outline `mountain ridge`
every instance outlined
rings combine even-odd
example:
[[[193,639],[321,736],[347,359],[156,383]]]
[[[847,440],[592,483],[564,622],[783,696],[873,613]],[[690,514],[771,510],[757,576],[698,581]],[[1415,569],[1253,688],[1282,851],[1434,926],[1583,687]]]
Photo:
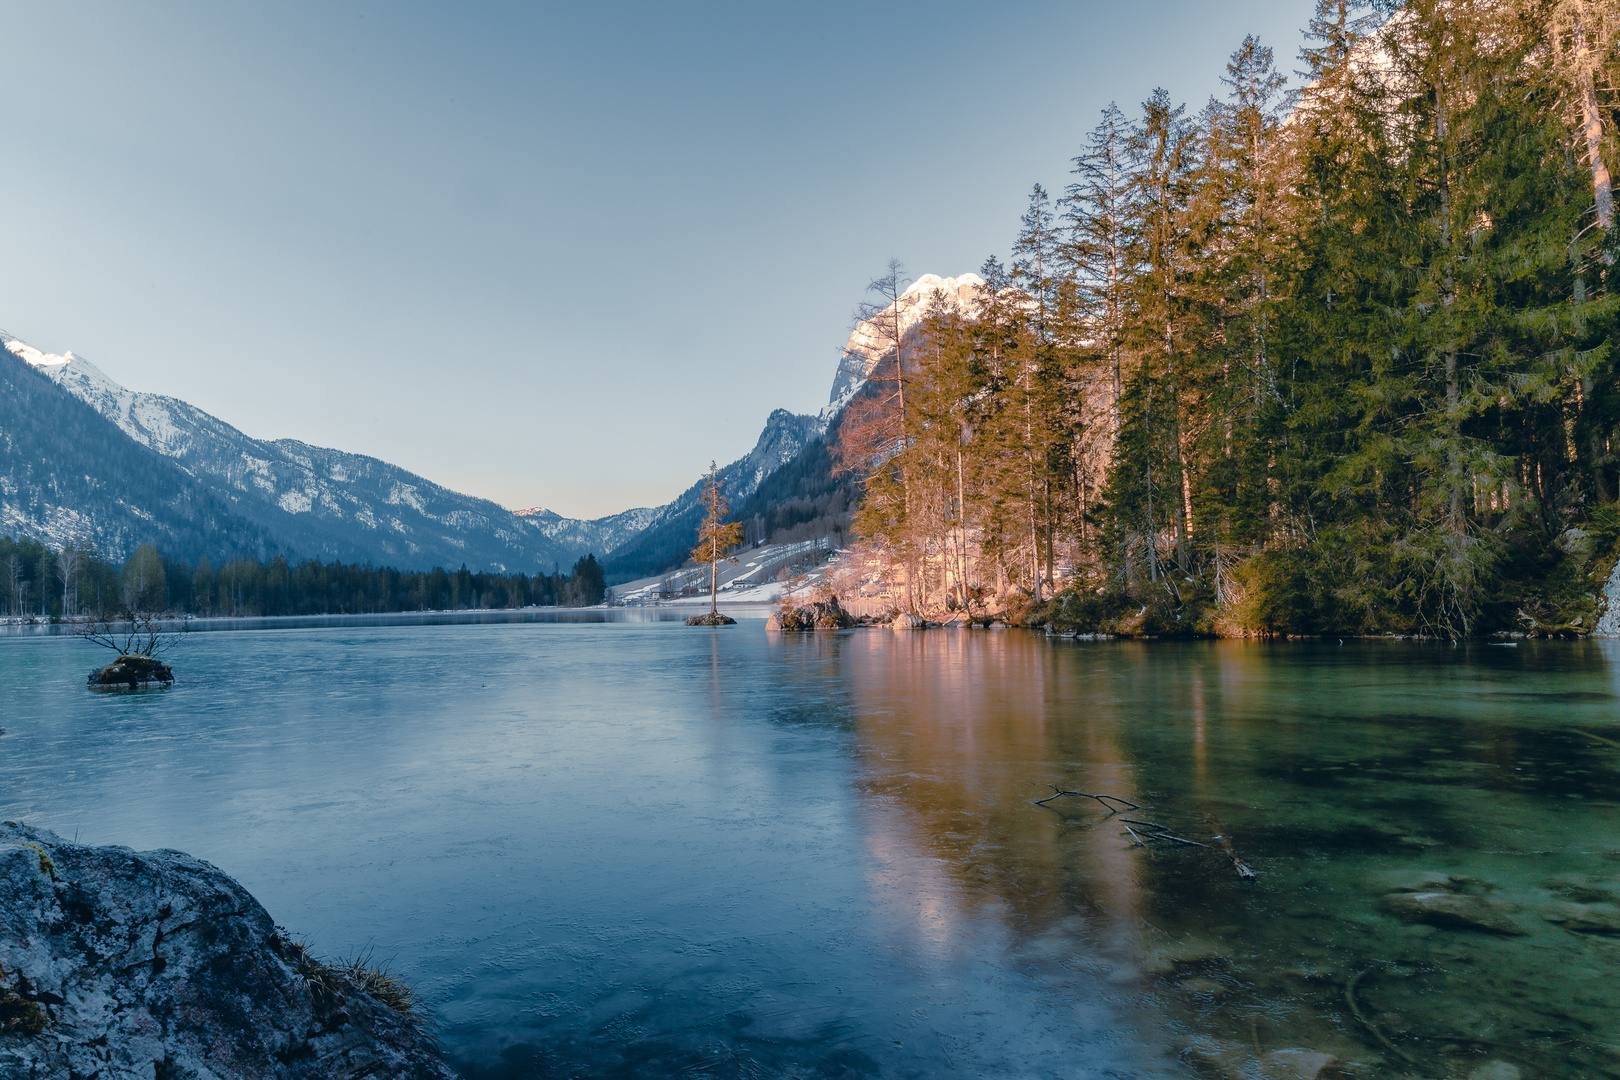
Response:
[[[251,532],[259,546],[305,557],[391,563],[407,569],[462,565],[505,572],[562,568],[588,553],[595,554],[617,581],[661,572],[683,561],[697,531],[702,477],[667,503],[586,520],[564,517],[540,505],[513,511],[485,499],[458,493],[382,459],[288,439],[259,439],[178,398],[126,389],[82,356],[46,353],[0,330],[4,352],[101,416],[140,450],[170,462],[213,496],[238,533]],[[845,405],[856,395],[886,351],[879,327],[869,320],[856,323],[834,377],[828,404],[816,415],[773,409],[751,451],[718,470],[733,508],[748,506],[750,519],[808,521],[801,509],[779,516],[761,486],[786,465],[798,463],[792,499],[826,502],[837,486],[826,441]],[[910,336],[938,292],[964,302],[985,283],[974,273],[946,279],[927,273],[904,290],[894,306],[901,335]],[[49,522],[13,500],[0,518],[0,526],[52,539],[56,543],[102,535],[89,512],[58,506]],[[103,502],[100,509],[120,523],[109,535],[128,539],[138,531],[115,502]],[[136,474],[151,465],[137,454],[129,457]],[[122,538],[107,553],[127,556]]]
[[[270,532],[234,512],[234,507],[170,459],[135,443],[101,414],[29,366],[0,353],[0,530],[30,535],[59,549],[68,544],[85,545],[122,559],[143,542],[156,542],[180,557],[251,555],[262,559],[280,550]]]
[[[541,526],[489,501],[452,491],[407,470],[372,457],[286,439],[260,440],[178,398],[127,390],[82,356],[46,353],[0,331],[0,343],[6,351],[109,420],[137,445],[176,462],[184,471],[225,493],[236,512],[286,540],[283,546],[305,556],[362,561],[390,561],[413,567],[468,565],[507,572],[568,564],[591,548],[590,522],[575,522],[572,531],[587,543],[558,542]]]

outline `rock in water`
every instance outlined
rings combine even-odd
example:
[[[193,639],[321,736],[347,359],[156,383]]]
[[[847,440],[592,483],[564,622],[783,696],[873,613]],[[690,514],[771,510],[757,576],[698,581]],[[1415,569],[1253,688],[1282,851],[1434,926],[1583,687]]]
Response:
[[[805,605],[796,607],[786,605],[778,612],[772,615],[767,623],[767,629],[780,630],[844,629],[856,625],[856,619],[843,609],[836,595],[829,593]]]
[[[299,948],[283,938],[262,906],[235,881],[203,860],[175,851],[136,852],[126,847],[87,847],[67,842],[51,832],[0,822],[0,1077],[82,1077],[97,1080],[151,1080],[152,1076],[268,1080],[452,1080],[455,1076],[414,1023],[331,972],[319,987],[306,982]]]
[[[1233,1080],[1338,1080],[1346,1075],[1343,1062],[1333,1055],[1313,1050],[1293,1048],[1260,1053],[1247,1047],[1200,1037],[1186,1047],[1185,1056],[1207,1073]]]
[[[132,688],[156,682],[167,685],[173,682],[172,669],[153,657],[138,655],[125,655],[119,657],[112,663],[92,672],[88,679],[90,686],[115,686],[126,685]]]
[[[1527,932],[1513,916],[1519,911],[1516,905],[1487,895],[1490,885],[1464,876],[1427,873],[1385,895],[1382,901],[1387,909],[1404,920],[1445,927],[1521,937]]]
[[[692,626],[711,626],[734,625],[737,621],[733,618],[717,612],[711,612],[685,619],[685,625]]]
[[[891,627],[895,630],[916,629],[924,628],[925,623],[921,618],[911,613],[899,613],[894,619]]]
[[[1601,903],[1586,904],[1567,902],[1551,905],[1543,914],[1547,920],[1578,933],[1611,936],[1620,936],[1620,908],[1613,904]]]

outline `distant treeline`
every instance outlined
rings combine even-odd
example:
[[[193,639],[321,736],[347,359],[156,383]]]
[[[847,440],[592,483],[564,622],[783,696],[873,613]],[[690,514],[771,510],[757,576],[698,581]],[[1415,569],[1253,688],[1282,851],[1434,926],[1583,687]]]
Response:
[[[181,612],[203,616],[263,616],[372,613],[537,606],[591,606],[605,598],[604,574],[593,554],[579,559],[570,573],[526,575],[443,570],[418,571],[310,560],[295,563],[280,555],[267,561],[237,557],[216,566],[206,557],[194,563],[168,557],[152,544],[142,545],[122,565],[72,544],[58,550],[32,539],[0,538],[0,612],[15,616],[54,617],[132,610]]]

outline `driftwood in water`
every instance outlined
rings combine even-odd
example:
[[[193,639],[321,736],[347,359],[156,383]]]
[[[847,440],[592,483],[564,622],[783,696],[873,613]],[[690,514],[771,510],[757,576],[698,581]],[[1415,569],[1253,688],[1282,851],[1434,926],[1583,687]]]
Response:
[[[1140,806],[1125,799],[1105,794],[1092,794],[1079,791],[1058,789],[1055,785],[1047,785],[1053,787],[1055,794],[1044,799],[1035,801],[1035,805],[1044,805],[1058,798],[1065,796],[1076,796],[1088,798],[1097,801],[1111,814],[1120,813],[1119,809],[1110,805],[1110,802],[1119,803],[1127,810],[1139,810]]]
[[[1184,845],[1208,849],[1209,845],[1174,834],[1160,823],[1123,817],[1119,819],[1136,846],[1146,846],[1150,841],[1165,840]],[[1095,794],[1059,788],[1055,785],[1047,785],[1053,787],[1054,795],[1034,802],[1036,806],[1044,806],[1061,797],[1072,796],[1087,798],[1098,802],[1110,816],[1121,813],[1121,807],[1126,810],[1140,810],[1140,806],[1120,797],[1104,794]],[[1214,831],[1213,838],[1231,861],[1241,879],[1252,880],[1258,875],[1238,855],[1224,829],[1211,815],[1206,814],[1205,819]]]
[[[1134,825],[1154,831],[1148,838],[1155,840],[1161,839],[1169,840],[1189,846],[1208,847],[1208,845],[1181,837],[1172,833],[1165,827],[1156,823],[1122,818],[1121,821],[1126,823],[1127,830],[1134,836],[1139,835],[1128,827]]]
[[[1225,853],[1232,862],[1240,878],[1247,880],[1254,879],[1257,875],[1237,854],[1233,845],[1223,826],[1212,815],[1205,813],[1205,820],[1215,832],[1213,839],[1217,841]]]
[[[1369,971],[1365,969],[1352,976],[1346,987],[1345,997],[1351,1012],[1355,1019],[1367,1028],[1387,1049],[1409,1063],[1415,1061],[1412,1057],[1393,1044],[1371,1018],[1365,1015],[1359,1007],[1355,995],[1357,985]]]

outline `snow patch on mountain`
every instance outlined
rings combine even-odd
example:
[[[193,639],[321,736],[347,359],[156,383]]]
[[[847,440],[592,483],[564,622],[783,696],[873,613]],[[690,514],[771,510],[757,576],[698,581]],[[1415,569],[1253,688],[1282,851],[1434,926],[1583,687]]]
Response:
[[[636,508],[600,518],[587,520],[566,518],[544,507],[537,506],[515,511],[516,516],[530,522],[546,536],[560,543],[600,556],[605,556],[645,529],[658,513],[658,508]]]
[[[835,377],[828,405],[820,414],[825,426],[857,393],[877,363],[894,349],[893,339],[896,333],[903,339],[921,322],[935,300],[947,300],[967,308],[985,286],[985,281],[976,274],[967,273],[955,278],[943,278],[933,274],[925,274],[915,280],[885,312],[874,319],[859,322],[851,334]]]

